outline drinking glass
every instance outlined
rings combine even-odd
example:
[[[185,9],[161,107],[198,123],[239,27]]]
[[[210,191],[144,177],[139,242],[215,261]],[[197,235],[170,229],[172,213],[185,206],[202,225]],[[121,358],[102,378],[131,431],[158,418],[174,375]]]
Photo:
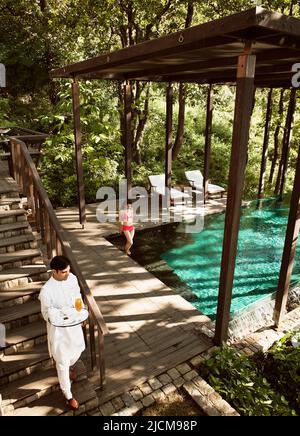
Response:
[[[81,298],[79,297],[80,298],[76,298],[75,301],[75,307],[78,312],[80,312],[81,311],[83,307],[83,303]]]

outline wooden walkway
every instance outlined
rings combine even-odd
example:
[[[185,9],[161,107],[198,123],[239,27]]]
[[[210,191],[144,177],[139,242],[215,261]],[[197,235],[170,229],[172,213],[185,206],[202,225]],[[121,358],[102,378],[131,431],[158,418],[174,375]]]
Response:
[[[99,224],[96,219],[96,205],[90,205],[88,209],[88,224],[83,231],[78,223],[78,214],[75,208],[57,210],[57,215],[67,234],[75,256],[107,322],[110,333],[105,339],[106,379],[106,385],[100,399],[102,403],[139,385],[151,377],[158,375],[206,350],[212,346],[211,340],[200,332],[201,326],[211,323],[208,317],[201,314],[188,302],[107,241],[104,236],[116,231],[116,225],[112,223]]]

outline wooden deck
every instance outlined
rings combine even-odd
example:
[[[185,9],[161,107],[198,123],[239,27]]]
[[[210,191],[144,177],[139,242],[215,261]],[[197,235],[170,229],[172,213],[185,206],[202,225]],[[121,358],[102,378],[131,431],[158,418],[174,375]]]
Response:
[[[110,333],[105,339],[106,379],[106,385],[101,397],[102,403],[141,384],[149,378],[156,376],[206,350],[212,346],[211,340],[200,332],[201,326],[210,324],[210,319],[201,314],[188,302],[107,241],[104,236],[116,231],[116,225],[112,223],[99,224],[96,219],[96,205],[90,205],[88,209],[88,224],[83,231],[78,223],[78,214],[75,208],[57,210],[57,216],[68,234],[69,240],[77,260],[109,327]],[[210,211],[224,208],[224,201],[212,203]]]

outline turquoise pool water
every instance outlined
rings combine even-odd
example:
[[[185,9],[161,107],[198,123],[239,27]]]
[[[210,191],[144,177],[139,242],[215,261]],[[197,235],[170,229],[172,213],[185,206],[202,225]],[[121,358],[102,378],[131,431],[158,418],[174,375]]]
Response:
[[[258,209],[256,200],[250,207],[242,209],[234,283],[231,313],[233,314],[260,299],[274,292],[277,287],[284,243],[289,210],[289,202],[279,203],[275,198],[262,201],[262,207]],[[196,299],[192,303],[199,311],[215,319],[217,307],[217,298],[219,287],[219,282],[225,214],[218,214],[205,218],[204,230],[197,234],[189,235],[188,241],[183,238],[182,242],[178,242],[175,247],[161,253],[161,258],[173,269],[175,274],[180,278],[195,295]],[[300,282],[300,250],[297,249],[292,281],[294,285]]]

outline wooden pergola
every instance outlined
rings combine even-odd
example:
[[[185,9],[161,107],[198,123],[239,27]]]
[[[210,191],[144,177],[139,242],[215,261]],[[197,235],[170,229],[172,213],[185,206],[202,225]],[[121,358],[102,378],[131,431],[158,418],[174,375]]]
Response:
[[[292,65],[300,61],[300,20],[256,7],[247,11],[193,27],[153,40],[63,67],[52,72],[52,78],[73,78],[72,91],[73,95],[74,121],[79,200],[80,221],[83,226],[85,222],[85,211],[81,143],[79,91],[78,80],[87,79],[116,80],[124,82],[125,150],[125,172],[129,190],[131,186],[131,81],[165,82],[169,84],[167,89],[166,120],[166,186],[170,187],[172,143],[171,139],[172,117],[172,82],[210,84],[207,103],[207,115],[204,182],[205,187],[208,179],[210,147],[212,102],[211,84],[236,84],[236,95],[226,214],[215,335],[214,341],[219,344],[227,340],[237,246],[241,206],[247,156],[250,122],[255,88],[292,88]],[[274,316],[275,325],[279,325],[286,305],[300,223],[300,148],[297,165],[279,281]],[[290,109],[287,121],[288,134],[286,142],[288,146],[293,110]],[[288,147],[283,165],[287,168]],[[296,104],[296,88],[291,91]],[[262,166],[265,162],[265,143]],[[269,116],[267,112],[266,126],[269,122]],[[269,131],[265,131],[265,142]]]

